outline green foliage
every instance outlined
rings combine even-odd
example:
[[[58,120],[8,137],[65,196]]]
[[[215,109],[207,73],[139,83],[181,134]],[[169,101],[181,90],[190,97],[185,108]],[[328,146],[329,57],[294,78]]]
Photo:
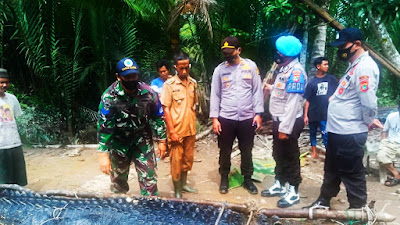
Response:
[[[17,119],[18,128],[22,143],[26,145],[39,145],[58,144],[63,142],[62,135],[65,129],[62,122],[62,115],[54,108],[48,107],[44,108],[36,106],[30,106],[26,104],[20,104],[23,111],[23,115]]]
[[[58,109],[48,105],[40,98],[36,96],[27,96],[18,92],[15,86],[11,84],[9,92],[15,95],[19,101],[23,112],[21,116],[17,118],[17,122],[18,130],[21,140],[24,145],[40,145],[57,144],[65,142],[62,137],[65,132],[65,127],[63,123],[64,119]]]
[[[156,1],[146,0],[34,0],[0,0],[0,66],[6,67],[11,75],[11,81],[18,89],[18,97],[24,105],[26,120],[35,124],[34,131],[24,128],[27,132],[36,137],[29,139],[31,143],[39,143],[51,142],[59,137],[50,136],[47,125],[52,124],[67,131],[72,142],[79,131],[93,125],[94,119],[88,119],[87,111],[91,115],[96,111],[101,94],[115,79],[115,62],[124,57],[132,57],[138,62],[141,72],[140,79],[148,82],[156,76],[154,64],[161,58],[172,61],[172,56],[181,49],[190,55],[192,64],[192,74],[198,81],[203,115],[198,118],[208,119],[208,98],[211,78],[215,68],[222,60],[220,49],[221,40],[230,35],[238,37],[242,46],[241,57],[249,58],[256,62],[263,76],[273,63],[274,41],[281,34],[290,32],[301,38],[307,31],[310,37],[309,48],[316,33],[315,25],[319,22],[314,15],[301,1],[279,0],[160,0]],[[347,27],[354,26],[363,29],[367,42],[379,51],[380,47],[369,28],[368,12],[381,17],[386,26],[395,46],[400,50],[400,39],[398,33],[400,26],[398,1],[390,0],[385,2],[374,0],[351,1],[347,0],[314,0],[316,4],[330,4],[329,12],[340,22]],[[383,69],[382,74],[381,85],[378,91],[379,104],[384,105],[390,104],[397,99],[400,91],[398,79]],[[336,61],[336,48],[328,48],[326,53],[330,61],[330,71],[340,77],[348,65]],[[327,43],[332,42],[336,36],[334,29],[328,28]],[[306,16],[311,18],[309,28],[303,23]],[[52,120],[47,124],[43,124],[42,118],[48,116]]]

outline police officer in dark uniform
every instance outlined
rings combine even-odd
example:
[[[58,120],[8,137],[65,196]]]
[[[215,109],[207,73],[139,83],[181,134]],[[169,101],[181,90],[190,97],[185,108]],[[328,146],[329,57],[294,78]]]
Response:
[[[338,48],[337,54],[339,59],[349,62],[350,64],[340,82],[329,104],[326,130],[328,133],[328,144],[326,154],[324,179],[319,198],[311,205],[329,207],[331,198],[336,196],[340,190],[340,183],[343,182],[346,188],[348,200],[350,204],[349,209],[362,207],[366,204],[367,198],[367,194],[365,174],[365,169],[362,161],[364,152],[362,148],[366,141],[369,127],[373,123],[377,110],[377,101],[376,92],[378,87],[379,77],[379,70],[377,65],[366,50],[362,47],[363,39],[363,34],[358,28],[347,28],[339,31],[339,38],[330,45]]]

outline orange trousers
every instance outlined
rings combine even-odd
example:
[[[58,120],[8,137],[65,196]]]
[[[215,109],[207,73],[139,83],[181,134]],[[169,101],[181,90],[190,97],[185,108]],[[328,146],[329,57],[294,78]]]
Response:
[[[171,142],[170,161],[172,179],[175,181],[179,180],[181,176],[181,172],[186,172],[190,170],[191,170],[193,164],[194,156],[194,152],[195,142],[196,136],[194,135],[192,136],[183,137],[183,141],[181,142]]]

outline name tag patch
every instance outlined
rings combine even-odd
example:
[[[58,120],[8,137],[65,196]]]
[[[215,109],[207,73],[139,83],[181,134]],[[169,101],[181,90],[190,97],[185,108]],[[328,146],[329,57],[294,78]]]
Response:
[[[245,79],[251,79],[251,74],[246,74],[242,77]]]

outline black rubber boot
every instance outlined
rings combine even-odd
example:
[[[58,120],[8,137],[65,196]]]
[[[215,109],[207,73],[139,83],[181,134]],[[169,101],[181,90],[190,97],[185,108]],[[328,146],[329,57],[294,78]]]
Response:
[[[187,172],[181,172],[182,189],[183,192],[193,193],[197,193],[198,192],[197,189],[191,187],[187,185]]]
[[[254,195],[258,193],[258,189],[257,188],[254,184],[251,178],[249,178],[245,177],[244,180],[243,184],[241,185],[245,188],[244,189],[248,190],[249,193]]]
[[[182,182],[180,178],[179,180],[175,181],[173,179],[174,190],[175,194],[175,198],[182,198]]]
[[[221,175],[221,181],[219,189],[219,191],[221,194],[225,194],[228,193],[229,186],[229,182],[228,175]]]

